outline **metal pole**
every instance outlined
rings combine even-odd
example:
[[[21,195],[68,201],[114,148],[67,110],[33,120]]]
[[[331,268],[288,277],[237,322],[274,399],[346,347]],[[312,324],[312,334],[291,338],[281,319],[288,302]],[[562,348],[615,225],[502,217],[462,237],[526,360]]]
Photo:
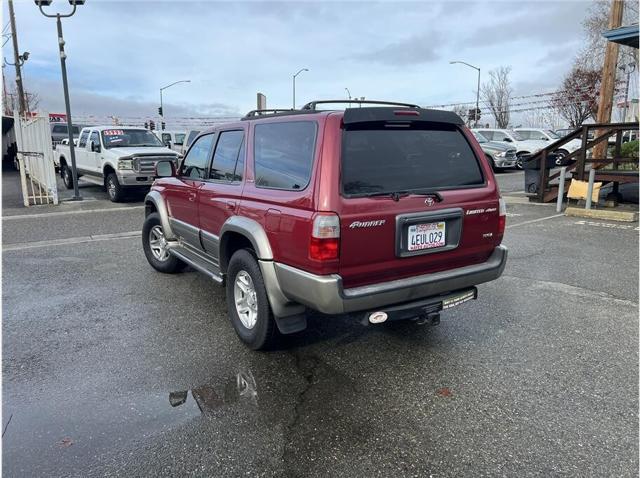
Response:
[[[629,87],[630,77],[631,73],[636,69],[634,67],[633,71],[630,67],[632,65],[626,65],[629,69],[628,73],[627,71],[627,76],[625,90],[625,95],[623,111],[623,115],[622,122],[626,122],[627,111],[628,107],[628,99]]]
[[[595,169],[592,168],[589,172],[589,178],[588,185],[586,202],[585,209],[591,209],[592,203],[592,198],[595,176]]]
[[[565,165],[560,171],[558,195],[557,202],[556,210],[559,214],[562,210],[564,192],[566,176],[567,168]]]
[[[164,118],[163,101],[163,97],[162,93],[163,89],[161,87],[160,92],[160,107],[161,115],[160,115],[163,120]]]
[[[479,102],[480,82],[480,68],[478,68],[478,75],[477,88],[476,103],[475,122],[474,127],[478,128],[478,122],[479,106]]]
[[[8,5],[10,20],[14,57],[14,61],[16,73],[16,79],[15,77],[17,91],[19,98],[19,113],[22,118],[26,111],[25,95],[24,92],[21,71],[21,64],[22,62],[19,56],[18,43],[13,4],[13,0],[9,0]]]
[[[351,100],[352,96],[351,98],[350,90],[349,89],[345,87],[345,89],[348,95],[348,99]]]
[[[293,75],[293,107],[294,111],[296,107],[295,88],[295,85],[296,75]]]
[[[69,145],[72,167],[72,176],[74,188],[74,195],[73,200],[81,200],[82,198],[79,193],[77,169],[76,166],[75,147],[73,139],[73,127],[71,113],[68,87],[66,65],[66,54],[64,50],[64,42],[62,28],[61,18],[60,14],[56,14],[57,24],[58,40],[61,64],[64,94],[67,122]]]

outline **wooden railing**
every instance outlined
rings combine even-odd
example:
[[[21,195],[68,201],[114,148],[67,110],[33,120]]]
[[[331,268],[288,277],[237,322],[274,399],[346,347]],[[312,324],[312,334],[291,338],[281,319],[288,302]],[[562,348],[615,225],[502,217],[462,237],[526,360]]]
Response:
[[[622,157],[621,152],[624,136],[627,132],[630,137],[635,134],[634,140],[638,138],[638,123],[609,123],[605,124],[594,124],[584,125],[566,136],[533,154],[525,161],[530,162],[535,161],[539,164],[546,165],[548,157],[574,139],[581,139],[581,148],[563,157],[562,160],[570,174],[567,180],[573,179],[586,180],[589,168],[597,169],[596,180],[606,182],[614,182],[616,187],[618,183],[638,182],[638,168],[631,170],[620,170],[620,165],[624,163],[633,163],[638,164],[638,157],[628,158]],[[553,181],[559,180],[560,172],[554,172],[548,169],[542,168],[536,193],[528,197],[531,202],[549,202],[555,200],[558,195],[558,183]],[[598,158],[589,157],[589,152],[595,146],[610,139],[615,134],[615,144],[612,157]],[[590,132],[593,132],[593,137],[589,140]],[[606,165],[611,165],[611,168],[603,169]]]

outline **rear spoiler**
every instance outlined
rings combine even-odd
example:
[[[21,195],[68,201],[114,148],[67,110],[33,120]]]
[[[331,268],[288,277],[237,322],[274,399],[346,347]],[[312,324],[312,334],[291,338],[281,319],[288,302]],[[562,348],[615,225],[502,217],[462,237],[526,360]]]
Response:
[[[344,125],[367,122],[405,121],[416,122],[427,122],[444,123],[458,125],[465,125],[464,121],[455,113],[450,111],[418,108],[367,107],[361,108],[349,108],[345,110],[343,120]]]

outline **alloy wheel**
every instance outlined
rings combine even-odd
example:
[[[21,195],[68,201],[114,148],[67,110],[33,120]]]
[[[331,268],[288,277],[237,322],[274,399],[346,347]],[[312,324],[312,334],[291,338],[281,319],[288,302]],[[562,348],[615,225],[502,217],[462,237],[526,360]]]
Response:
[[[238,316],[243,326],[251,330],[255,325],[257,321],[258,311],[257,297],[254,285],[251,276],[245,271],[241,269],[236,276],[234,287],[234,300]]]
[[[166,261],[169,257],[169,254],[167,246],[167,242],[162,229],[161,226],[155,225],[151,230],[149,234],[149,245],[152,253],[155,259],[162,262]]]

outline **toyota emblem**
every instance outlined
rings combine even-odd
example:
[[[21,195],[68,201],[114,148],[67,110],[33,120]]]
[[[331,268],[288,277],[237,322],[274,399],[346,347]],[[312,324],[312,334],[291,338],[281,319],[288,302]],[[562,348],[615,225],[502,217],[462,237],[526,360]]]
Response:
[[[429,207],[434,205],[435,203],[435,201],[433,197],[427,197],[424,202],[425,202],[426,205],[429,206]]]

